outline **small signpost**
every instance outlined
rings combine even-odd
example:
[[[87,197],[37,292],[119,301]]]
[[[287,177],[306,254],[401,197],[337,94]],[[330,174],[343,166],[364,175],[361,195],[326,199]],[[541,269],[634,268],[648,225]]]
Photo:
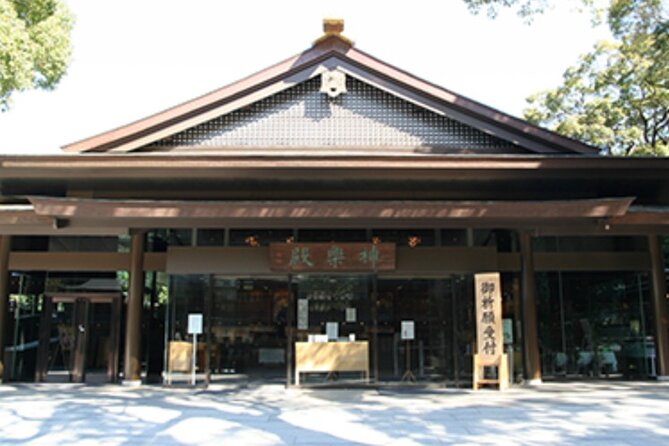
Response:
[[[411,371],[411,341],[415,339],[415,322],[412,320],[401,321],[401,339],[405,341],[405,347],[406,369],[402,377],[402,381],[405,382],[406,381],[415,382],[416,380],[415,374]]]
[[[475,274],[476,315],[477,335],[477,353],[473,358],[473,389],[478,390],[482,385],[491,384],[497,385],[501,391],[507,389],[509,382],[509,373],[507,356],[504,351],[501,304],[501,286],[499,273]],[[497,367],[497,378],[486,378],[484,372],[486,367]]]
[[[192,365],[191,369],[192,373],[191,384],[194,385],[196,384],[197,353],[197,335],[202,334],[203,330],[203,314],[188,314],[188,334],[191,334],[193,336],[192,359]]]

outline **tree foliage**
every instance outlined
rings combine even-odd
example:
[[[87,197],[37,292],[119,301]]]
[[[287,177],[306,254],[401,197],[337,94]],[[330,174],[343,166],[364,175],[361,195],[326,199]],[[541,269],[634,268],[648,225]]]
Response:
[[[494,18],[497,14],[500,8],[515,8],[520,16],[530,18],[534,15],[539,13],[543,13],[549,5],[549,0],[464,0],[470,11],[477,14],[483,10],[487,12],[488,16]]]
[[[530,121],[601,148],[606,153],[625,155],[669,155],[669,0],[572,0],[591,11],[594,23],[605,20],[615,40],[596,43],[592,51],[580,57],[576,65],[567,69],[563,76],[563,83],[557,88],[531,96],[528,100],[530,106],[525,112],[525,117]],[[501,7],[518,7],[520,14],[542,12],[549,6],[548,0],[465,0],[475,12],[486,6],[494,12]]]
[[[562,134],[575,138],[599,147],[607,153],[626,155],[669,155],[669,20],[666,6],[662,0],[612,0],[608,11],[607,20],[612,33],[616,40],[612,42],[599,42],[591,52],[582,56],[576,65],[568,69],[563,76],[563,84],[557,88],[534,95],[528,99],[531,107],[526,110],[525,116],[528,120],[551,128]]]
[[[65,73],[71,56],[70,37],[73,21],[71,13],[61,0],[0,0],[0,110],[7,110],[12,93],[33,88],[53,89]]]

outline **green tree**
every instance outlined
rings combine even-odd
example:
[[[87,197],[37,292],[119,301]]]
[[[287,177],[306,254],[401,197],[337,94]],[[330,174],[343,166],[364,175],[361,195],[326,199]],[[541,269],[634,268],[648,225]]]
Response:
[[[69,10],[61,0],[0,0],[0,110],[4,111],[8,108],[11,96],[15,92],[34,88],[53,89],[65,73],[71,56],[70,37],[73,22],[73,18]]]
[[[572,0],[574,4],[587,8],[593,17],[593,23],[606,22],[615,40],[597,43],[591,52],[580,57],[576,65],[565,71],[562,85],[552,90],[542,92],[527,98],[530,105],[524,116],[530,121],[601,148],[606,153],[625,155],[669,155],[669,2],[665,0]],[[475,13],[487,8],[489,14],[494,15],[501,7],[518,8],[518,14],[528,17],[546,10],[550,5],[550,0],[464,0]]]
[[[488,16],[495,18],[500,8],[515,8],[520,16],[530,18],[535,14],[542,13],[549,7],[549,0],[463,0],[471,11],[477,14],[486,9]]]

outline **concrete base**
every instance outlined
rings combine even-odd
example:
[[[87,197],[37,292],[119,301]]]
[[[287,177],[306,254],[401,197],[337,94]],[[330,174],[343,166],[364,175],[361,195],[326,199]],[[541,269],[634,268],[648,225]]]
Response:
[[[142,385],[142,381],[140,380],[124,380],[121,382],[122,386],[131,387],[139,387]]]
[[[656,380],[662,382],[669,382],[669,375],[658,375],[657,377],[656,375]]]
[[[543,383],[542,379],[532,379],[530,380],[525,380],[524,383],[525,386],[541,386]]]

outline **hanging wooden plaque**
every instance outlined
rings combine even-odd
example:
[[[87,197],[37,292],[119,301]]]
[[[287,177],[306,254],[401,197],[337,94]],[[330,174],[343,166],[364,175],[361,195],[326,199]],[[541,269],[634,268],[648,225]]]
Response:
[[[395,269],[396,263],[396,248],[394,243],[271,243],[270,248],[270,267],[272,271],[289,272],[358,272],[390,271]]]

